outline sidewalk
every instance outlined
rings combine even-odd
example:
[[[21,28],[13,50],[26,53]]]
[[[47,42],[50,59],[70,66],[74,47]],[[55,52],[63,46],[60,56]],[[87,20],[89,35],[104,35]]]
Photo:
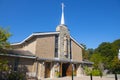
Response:
[[[113,77],[103,76],[102,78],[98,76],[99,77],[93,76],[93,80],[114,80],[116,79],[112,76]],[[39,79],[42,80],[72,80],[72,79],[69,75],[69,77],[55,78],[51,79],[52,78]],[[77,77],[75,75],[73,80],[90,80],[90,76],[83,76]],[[118,80],[120,80],[119,78]]]

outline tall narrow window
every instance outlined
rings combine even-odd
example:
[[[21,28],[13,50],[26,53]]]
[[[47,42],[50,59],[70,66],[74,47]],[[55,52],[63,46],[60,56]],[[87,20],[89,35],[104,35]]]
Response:
[[[55,57],[58,57],[58,35],[56,35],[55,38]]]
[[[69,39],[66,35],[66,37],[64,37],[64,57],[65,55],[67,59],[69,56],[69,46],[70,48],[69,43]]]
[[[66,57],[67,53],[67,39],[65,35],[64,40],[64,54]]]

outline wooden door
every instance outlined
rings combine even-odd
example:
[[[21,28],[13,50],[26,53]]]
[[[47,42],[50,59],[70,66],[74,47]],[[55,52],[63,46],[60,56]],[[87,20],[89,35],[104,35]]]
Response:
[[[45,65],[45,78],[49,78],[50,77],[50,73],[51,67],[50,68],[51,64],[50,62],[46,62]]]
[[[72,74],[72,65],[69,63],[63,63],[62,66],[62,76],[71,76]]]
[[[66,71],[66,76],[71,76],[72,74],[72,64],[68,64],[68,67]]]

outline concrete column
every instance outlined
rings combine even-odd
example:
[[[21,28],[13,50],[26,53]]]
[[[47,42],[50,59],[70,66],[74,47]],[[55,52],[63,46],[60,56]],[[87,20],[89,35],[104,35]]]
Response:
[[[50,78],[54,78],[54,71],[55,73],[54,68],[54,62],[51,62],[51,67]]]
[[[57,66],[58,68],[58,63],[57,62],[53,62],[52,61],[51,66],[50,78],[55,78],[56,76],[56,71],[58,71]]]
[[[81,64],[77,64],[76,67],[77,65],[77,70],[76,74],[77,72],[76,76],[80,76],[83,75],[83,67],[82,69]]]
[[[39,65],[39,70],[38,68],[39,72],[38,70],[39,74],[38,77],[39,75],[38,79],[41,79],[45,77],[45,62],[40,62]]]
[[[40,68],[41,64],[39,61],[38,66],[38,76],[37,74],[38,79],[40,79],[40,75],[41,67]]]
[[[56,62],[54,64],[54,77],[58,77],[58,75],[60,72],[60,63]]]

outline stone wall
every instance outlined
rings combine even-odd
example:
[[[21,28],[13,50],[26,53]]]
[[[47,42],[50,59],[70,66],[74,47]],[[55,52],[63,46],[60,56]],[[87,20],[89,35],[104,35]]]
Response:
[[[59,31],[60,32],[58,40],[58,50],[59,58],[66,59],[70,59],[70,34],[68,29],[66,25],[59,25],[58,27],[57,25],[56,31]]]

